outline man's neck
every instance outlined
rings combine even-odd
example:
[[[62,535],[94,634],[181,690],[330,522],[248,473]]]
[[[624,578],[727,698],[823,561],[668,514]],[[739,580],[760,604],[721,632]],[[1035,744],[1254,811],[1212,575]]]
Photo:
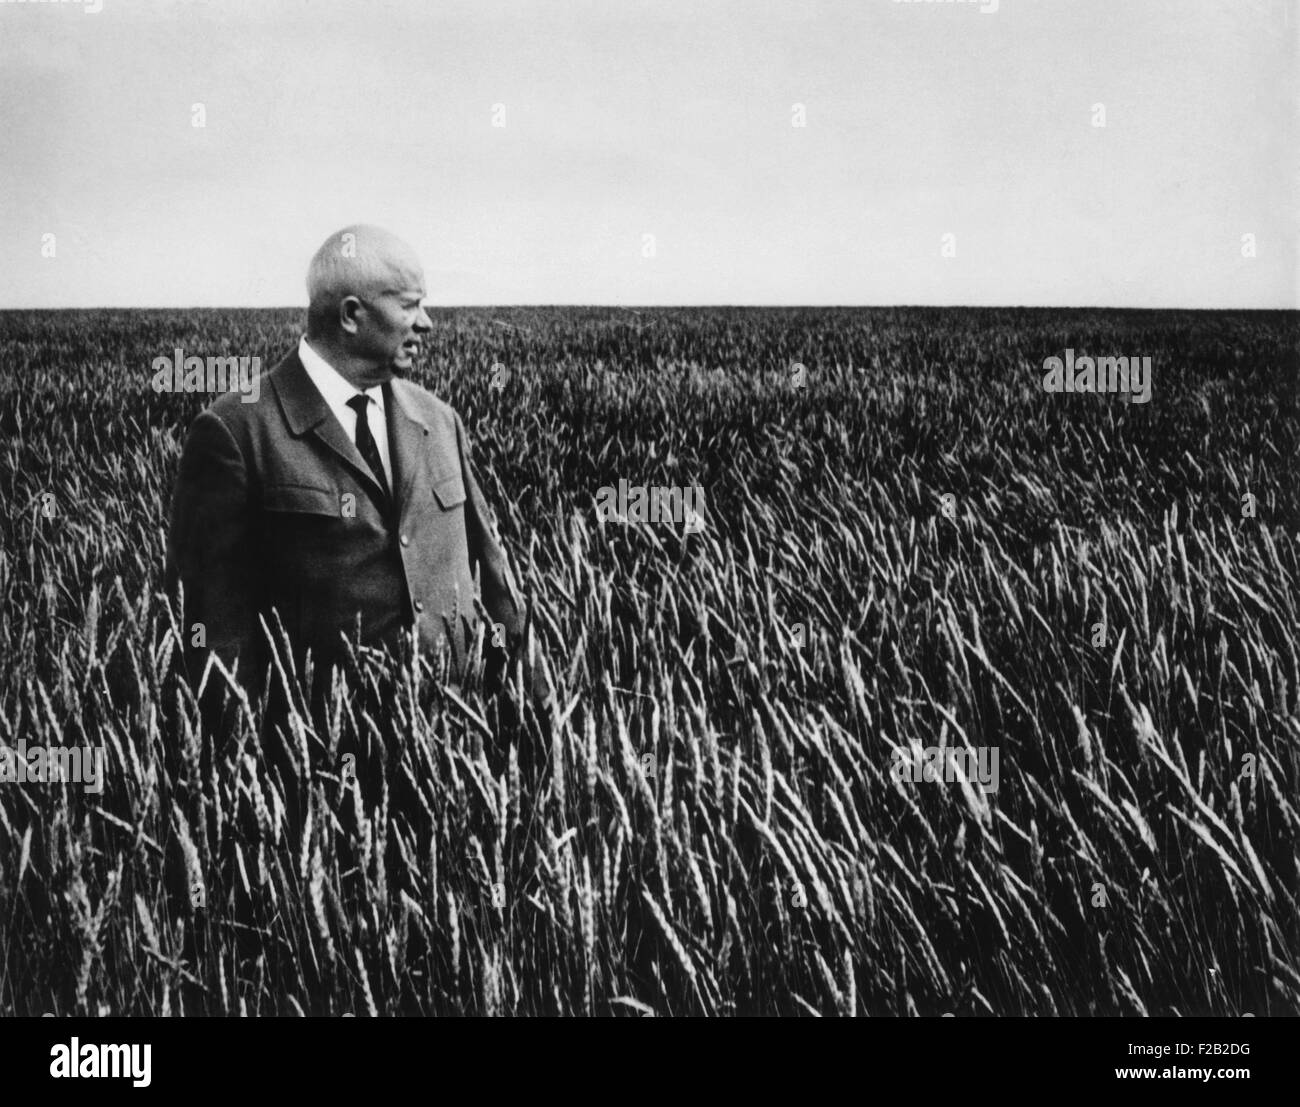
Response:
[[[376,367],[371,363],[356,357],[326,337],[307,335],[306,340],[310,347],[351,385],[359,391],[364,391],[388,382],[374,380]]]

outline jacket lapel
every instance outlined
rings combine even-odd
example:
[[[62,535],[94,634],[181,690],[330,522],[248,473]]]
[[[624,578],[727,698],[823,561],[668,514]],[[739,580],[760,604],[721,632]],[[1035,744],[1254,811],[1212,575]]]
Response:
[[[379,503],[385,503],[384,493],[354,443],[349,437],[310,378],[294,351],[285,358],[272,378],[289,429],[297,438],[310,433],[356,473],[365,483]]]
[[[398,519],[402,518],[411,499],[410,493],[427,453],[427,439],[431,431],[402,395],[401,391],[391,381],[385,388],[388,417],[390,456],[394,472],[394,488],[396,492]]]

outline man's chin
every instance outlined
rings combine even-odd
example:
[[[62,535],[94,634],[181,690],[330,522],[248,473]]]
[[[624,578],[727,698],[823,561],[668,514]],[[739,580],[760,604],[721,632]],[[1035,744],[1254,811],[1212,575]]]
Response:
[[[409,351],[403,350],[389,362],[388,368],[395,376],[408,376],[414,367],[415,361],[415,355]]]

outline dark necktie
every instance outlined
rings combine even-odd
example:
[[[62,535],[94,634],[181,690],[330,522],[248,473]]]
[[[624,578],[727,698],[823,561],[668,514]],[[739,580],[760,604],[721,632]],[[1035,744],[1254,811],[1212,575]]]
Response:
[[[391,498],[378,448],[369,428],[368,419],[368,408],[370,397],[359,393],[348,401],[348,405],[357,413],[355,442],[359,452],[369,467],[382,491],[386,502]]]

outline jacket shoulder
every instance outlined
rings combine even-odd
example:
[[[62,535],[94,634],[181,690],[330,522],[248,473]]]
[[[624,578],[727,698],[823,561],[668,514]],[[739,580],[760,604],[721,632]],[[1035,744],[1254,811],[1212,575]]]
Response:
[[[447,403],[419,385],[407,380],[395,378],[391,385],[396,395],[411,409],[432,425],[454,433],[459,420],[457,412]]]
[[[275,408],[276,403],[270,383],[283,377],[294,357],[290,354],[268,369],[263,369],[256,374],[253,390],[247,393],[239,391],[225,392],[205,407],[202,414],[209,414],[219,419],[232,430],[268,417]]]

